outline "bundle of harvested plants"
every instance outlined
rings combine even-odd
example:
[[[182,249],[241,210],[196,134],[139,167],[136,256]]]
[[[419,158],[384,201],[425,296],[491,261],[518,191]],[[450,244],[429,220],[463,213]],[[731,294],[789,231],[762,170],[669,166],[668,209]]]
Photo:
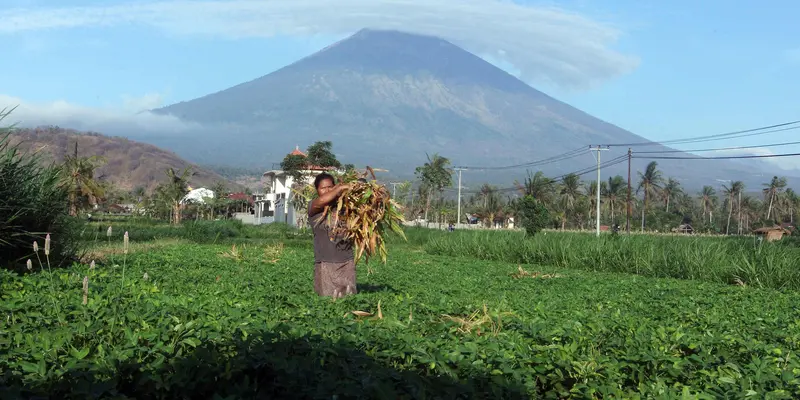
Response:
[[[363,174],[351,171],[340,178],[340,182],[349,184],[349,189],[343,191],[337,201],[327,206],[320,221],[326,220],[331,228],[331,236],[341,236],[346,240],[353,242],[355,249],[355,262],[357,263],[363,256],[367,264],[372,257],[377,255],[385,265],[387,257],[387,252],[385,244],[385,234],[390,230],[405,238],[402,226],[404,219],[401,206],[393,200],[387,188],[377,182],[373,170],[368,166]],[[371,176],[371,180],[365,179]]]

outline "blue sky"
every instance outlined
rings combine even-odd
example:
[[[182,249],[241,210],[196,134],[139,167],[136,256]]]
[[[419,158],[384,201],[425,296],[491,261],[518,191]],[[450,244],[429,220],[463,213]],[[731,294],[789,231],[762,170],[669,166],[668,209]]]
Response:
[[[494,0],[356,0],[186,1],[0,0],[0,36],[5,52],[0,77],[0,105],[21,104],[15,119],[25,123],[42,117],[64,124],[81,120],[86,125],[112,119],[124,121],[138,111],[202,96],[262,76],[344,37],[363,26],[393,28],[402,27],[443,36],[497,63],[533,86],[588,113],[656,141],[751,128],[800,119],[800,26],[796,23],[800,2],[781,0],[743,5],[721,0],[652,2],[630,0],[530,1],[510,5]],[[798,130],[744,139],[688,145],[681,148],[736,146],[798,140]],[[776,152],[800,151],[800,147],[775,149]],[[160,121],[161,126],[171,126],[176,121]]]

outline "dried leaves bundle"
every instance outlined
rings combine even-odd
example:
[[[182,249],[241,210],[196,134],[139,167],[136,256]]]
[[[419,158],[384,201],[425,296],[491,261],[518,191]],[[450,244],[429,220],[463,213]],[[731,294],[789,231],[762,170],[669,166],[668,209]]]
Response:
[[[515,279],[518,279],[527,277],[534,278],[546,279],[553,278],[559,278],[562,276],[559,274],[546,274],[539,272],[530,272],[524,269],[520,266],[518,266],[518,272],[509,275]]]
[[[389,231],[393,231],[405,239],[402,224],[404,220],[400,205],[393,200],[387,188],[376,182],[375,175],[371,168],[367,166],[367,172],[361,176],[354,173],[346,174],[341,181],[350,185],[349,189],[344,191],[336,202],[326,207],[323,213],[324,218],[332,228],[331,234],[335,236],[341,235],[344,239],[353,242],[355,249],[355,260],[357,264],[363,255],[367,264],[376,254],[384,264],[388,255],[385,244],[385,234]],[[368,174],[372,176],[372,180],[368,181],[360,178],[366,178]]]

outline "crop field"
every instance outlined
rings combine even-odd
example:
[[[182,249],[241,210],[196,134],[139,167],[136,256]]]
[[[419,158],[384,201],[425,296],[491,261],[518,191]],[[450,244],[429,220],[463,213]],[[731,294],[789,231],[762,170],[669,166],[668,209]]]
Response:
[[[407,243],[394,238],[388,244],[388,264],[371,263],[373,274],[359,264],[359,294],[334,301],[316,296],[312,290],[313,260],[309,234],[278,227],[245,227],[235,224],[191,223],[181,227],[115,222],[111,238],[103,225],[83,232],[88,246],[85,263],[49,273],[46,260],[33,260],[35,272],[23,276],[1,271],[0,398],[321,398],[664,398],[754,398],[787,399],[800,397],[800,318],[796,248],[785,245],[706,239],[664,238],[595,238],[589,235],[549,233],[530,238],[495,232],[450,233],[409,229]],[[123,252],[122,232],[129,231],[129,252]]]

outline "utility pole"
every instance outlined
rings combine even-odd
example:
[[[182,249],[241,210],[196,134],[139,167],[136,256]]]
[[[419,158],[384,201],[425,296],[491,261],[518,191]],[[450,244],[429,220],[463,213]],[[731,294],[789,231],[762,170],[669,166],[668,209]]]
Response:
[[[77,160],[78,154],[78,143],[76,139],[74,152],[74,156]]]
[[[629,235],[630,233],[630,221],[632,212],[631,201],[631,166],[632,152],[629,147],[628,154],[628,175],[627,190],[626,225],[626,230]]]
[[[391,182],[388,184],[392,185],[392,198],[396,198],[396,185],[401,184],[397,182]]]
[[[459,171],[458,172],[458,188],[457,211],[457,217],[456,226],[461,223],[461,200],[462,178],[462,171],[467,170],[464,168],[458,167],[453,170]]]
[[[607,147],[603,148],[598,145],[597,147],[593,149],[590,146],[590,150],[597,151],[596,159],[597,161],[597,173],[596,196],[596,236],[600,237],[600,151],[605,151],[610,149]]]

